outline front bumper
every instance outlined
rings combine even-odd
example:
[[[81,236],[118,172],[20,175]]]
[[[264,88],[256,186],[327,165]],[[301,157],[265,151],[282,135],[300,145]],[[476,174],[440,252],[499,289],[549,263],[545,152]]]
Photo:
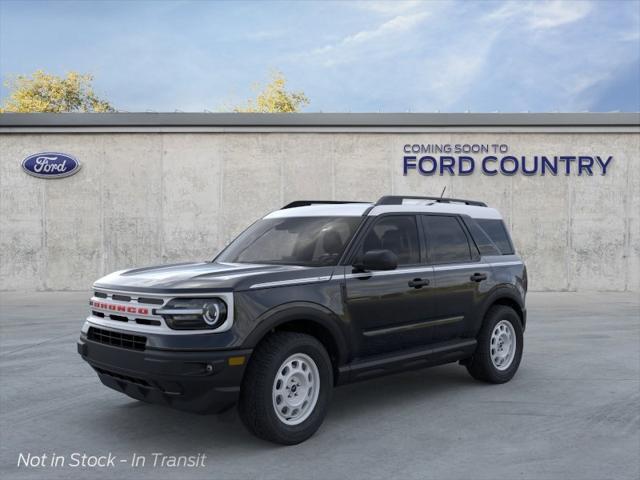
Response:
[[[216,413],[233,405],[238,398],[242,377],[252,350],[231,350],[177,351],[148,349],[141,351],[107,345],[89,339],[83,333],[77,343],[78,354],[94,368],[103,384],[138,400],[165,405],[181,410],[199,413]],[[239,363],[237,357],[244,357],[243,365],[230,365],[230,363]],[[229,357],[234,357],[236,362],[229,362]]]

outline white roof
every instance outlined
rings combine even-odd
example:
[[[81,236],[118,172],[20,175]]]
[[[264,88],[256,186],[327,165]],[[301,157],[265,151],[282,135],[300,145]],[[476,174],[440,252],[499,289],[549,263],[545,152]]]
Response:
[[[305,217],[314,216],[362,216],[367,209],[374,206],[366,215],[375,216],[387,213],[417,212],[434,213],[451,213],[468,215],[473,218],[490,219],[502,219],[500,213],[494,208],[469,205],[458,203],[444,203],[429,201],[419,201],[411,200],[401,205],[380,205],[376,206],[372,203],[321,204],[277,210],[264,217],[265,218]]]
[[[368,215],[374,216],[386,213],[399,212],[414,212],[437,213],[450,213],[467,215],[473,218],[488,219],[502,219],[500,214],[495,208],[452,203],[442,203],[437,202],[423,205],[414,204],[392,205],[378,205],[371,210]]]
[[[312,216],[362,216],[366,209],[372,206],[372,203],[348,203],[346,204],[318,204],[307,206],[290,208],[274,211],[263,218],[303,217]]]

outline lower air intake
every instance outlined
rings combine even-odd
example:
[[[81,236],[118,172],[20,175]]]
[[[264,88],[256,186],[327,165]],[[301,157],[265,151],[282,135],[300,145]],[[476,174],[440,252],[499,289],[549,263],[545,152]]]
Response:
[[[89,340],[107,345],[134,350],[144,351],[146,346],[146,337],[142,336],[128,334],[102,329],[94,327],[90,327],[87,336]]]

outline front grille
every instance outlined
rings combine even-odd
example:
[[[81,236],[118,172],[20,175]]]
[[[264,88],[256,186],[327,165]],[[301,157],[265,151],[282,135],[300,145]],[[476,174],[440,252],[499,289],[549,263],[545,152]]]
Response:
[[[113,300],[121,301],[126,302],[131,302],[131,297],[127,295],[123,295],[113,294],[112,297]]]
[[[110,298],[116,301],[126,302],[130,302],[134,301],[134,297],[128,295],[120,294],[116,293],[110,294],[103,292],[98,291],[94,291],[94,296],[98,298],[108,299]],[[145,297],[139,297],[136,299],[136,303],[140,304],[163,305],[165,300],[161,298]]]
[[[138,303],[145,304],[163,305],[165,301],[159,298],[153,298],[139,297],[138,299]]]
[[[161,322],[158,320],[136,318],[135,321],[138,324],[145,325],[160,326]]]
[[[163,327],[163,321],[161,316],[155,314],[153,306],[163,306],[169,299],[162,297],[141,296],[131,295],[127,292],[108,292],[94,291],[94,296],[90,299],[89,304],[92,308],[92,316],[107,320],[126,323],[130,325],[138,325],[148,327]]]
[[[145,350],[146,344],[146,337],[137,335],[126,334],[94,327],[90,327],[87,336],[88,339],[99,343],[128,349],[141,351]]]

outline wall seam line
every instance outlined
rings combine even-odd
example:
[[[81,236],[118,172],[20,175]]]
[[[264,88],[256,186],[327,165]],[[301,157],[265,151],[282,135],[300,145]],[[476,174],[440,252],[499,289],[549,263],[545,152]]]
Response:
[[[161,174],[160,185],[160,226],[159,224],[160,232],[160,256],[162,263],[166,263],[167,261],[165,257],[166,252],[165,237],[165,219],[164,215],[165,211],[165,193],[164,156],[165,158],[164,143],[165,135],[161,133],[160,136],[160,170]]]

